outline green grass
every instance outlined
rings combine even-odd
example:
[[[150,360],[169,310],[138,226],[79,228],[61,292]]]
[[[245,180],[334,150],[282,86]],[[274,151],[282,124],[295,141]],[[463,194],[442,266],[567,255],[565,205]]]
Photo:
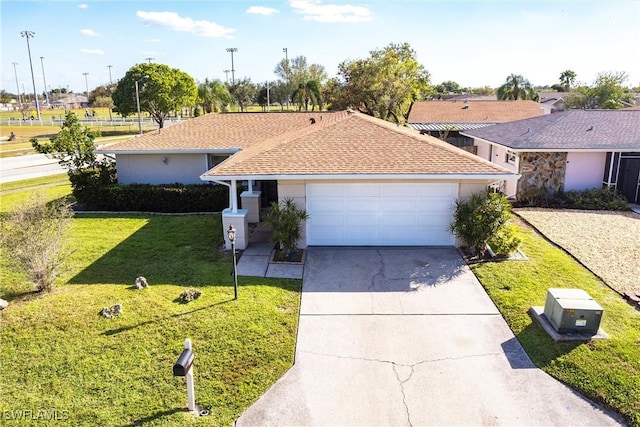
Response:
[[[5,256],[0,259],[0,295],[12,303],[1,315],[0,346],[0,411],[57,409],[66,419],[60,425],[229,425],[293,364],[301,281],[239,277],[239,300],[233,300],[230,254],[215,250],[222,241],[221,216],[84,215],[74,218],[70,236],[72,253],[65,265],[64,275],[51,294],[34,294],[23,276],[9,265]],[[180,353],[186,337],[192,338],[196,358],[194,366],[197,405],[211,410],[211,416],[195,420],[185,412],[186,392],[184,379],[172,377],[172,366]],[[188,304],[177,302],[178,295],[189,286],[203,291],[201,298]],[[117,303],[123,304],[123,315],[110,320],[97,316],[100,309]],[[132,285],[137,275],[144,275],[151,285],[148,289],[137,291]]]
[[[3,214],[16,208],[29,199],[33,192],[38,192],[42,193],[47,201],[63,198],[71,198],[71,186],[67,174],[58,174],[44,177],[5,183],[0,184],[0,214]]]
[[[626,417],[632,425],[640,426],[640,313],[624,302],[622,298],[562,250],[554,246],[532,230],[521,228],[519,235],[523,241],[521,248],[530,260],[475,264],[472,268],[520,342],[535,364],[554,377],[575,388],[585,395],[612,408]],[[605,309],[601,326],[611,337],[607,340],[596,340],[586,343],[555,343],[526,312],[533,305],[544,306],[547,288],[566,288],[581,288],[589,294]]]

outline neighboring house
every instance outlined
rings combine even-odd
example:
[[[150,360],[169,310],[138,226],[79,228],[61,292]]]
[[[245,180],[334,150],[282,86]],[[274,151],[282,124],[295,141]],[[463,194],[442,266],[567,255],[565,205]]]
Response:
[[[51,108],[58,109],[74,109],[79,108],[88,107],[88,99],[85,95],[68,94],[61,97],[55,100],[51,101]]]
[[[522,178],[508,180],[506,194],[520,197],[533,189],[542,189],[547,192],[582,190],[604,186],[616,188],[631,202],[640,203],[640,110],[572,110],[493,126],[481,129],[465,131],[464,135],[474,139],[478,156],[519,173]]]
[[[461,132],[472,129],[476,129],[501,123],[547,114],[551,112],[551,108],[534,101],[499,101],[455,100],[453,101],[418,101],[414,103],[409,114],[408,121],[409,125],[423,134],[427,134],[447,141],[451,144],[469,151],[473,152],[473,139],[463,136]]]
[[[455,239],[449,228],[456,199],[465,198],[497,182],[518,177],[515,173],[436,139],[376,118],[349,111],[304,113],[234,113],[210,114],[124,142],[101,148],[100,153],[115,154],[119,179],[123,182],[193,182],[200,180],[230,186],[230,207],[222,213],[225,231],[231,223],[237,230],[238,249],[244,249],[248,243],[248,223],[257,221],[259,204],[254,200],[264,196],[254,190],[257,182],[275,184],[278,199],[291,198],[309,213],[310,218],[304,225],[304,236],[299,245],[366,246],[409,246],[454,245]],[[242,209],[238,209],[237,188],[246,181],[248,190],[242,193]],[[229,158],[216,164],[221,157]]]
[[[571,92],[538,92],[539,100],[540,103],[549,107],[552,113],[560,112],[565,110],[565,102],[564,98]]]

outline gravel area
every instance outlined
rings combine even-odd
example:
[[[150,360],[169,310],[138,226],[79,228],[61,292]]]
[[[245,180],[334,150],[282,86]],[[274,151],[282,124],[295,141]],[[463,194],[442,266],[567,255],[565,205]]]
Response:
[[[631,291],[640,292],[640,214],[629,212],[542,209],[534,208],[522,208],[513,210],[541,232],[549,239],[570,253],[608,284],[612,288],[619,292]]]

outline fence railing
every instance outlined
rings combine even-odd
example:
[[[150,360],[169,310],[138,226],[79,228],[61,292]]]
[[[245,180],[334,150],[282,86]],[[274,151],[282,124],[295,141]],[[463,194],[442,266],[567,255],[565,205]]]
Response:
[[[111,127],[139,125],[137,117],[117,118],[112,119],[97,117],[91,117],[89,118],[82,118],[79,120],[82,125],[90,127],[93,126],[113,126]],[[60,126],[64,122],[64,118],[52,118],[32,119],[9,118],[0,120],[0,125],[7,126]],[[143,127],[153,127],[158,125],[154,119],[148,117],[139,119]],[[181,122],[188,119],[176,118],[166,118],[163,125],[167,127]]]

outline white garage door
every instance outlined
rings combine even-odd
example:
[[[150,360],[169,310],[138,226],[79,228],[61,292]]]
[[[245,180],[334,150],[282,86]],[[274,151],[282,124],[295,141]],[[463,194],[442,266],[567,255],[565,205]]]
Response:
[[[327,184],[318,184],[308,183],[306,187],[307,208],[310,218],[307,222],[307,245],[345,246],[429,246],[454,245],[454,238],[449,229],[457,195],[458,184],[397,183]]]

